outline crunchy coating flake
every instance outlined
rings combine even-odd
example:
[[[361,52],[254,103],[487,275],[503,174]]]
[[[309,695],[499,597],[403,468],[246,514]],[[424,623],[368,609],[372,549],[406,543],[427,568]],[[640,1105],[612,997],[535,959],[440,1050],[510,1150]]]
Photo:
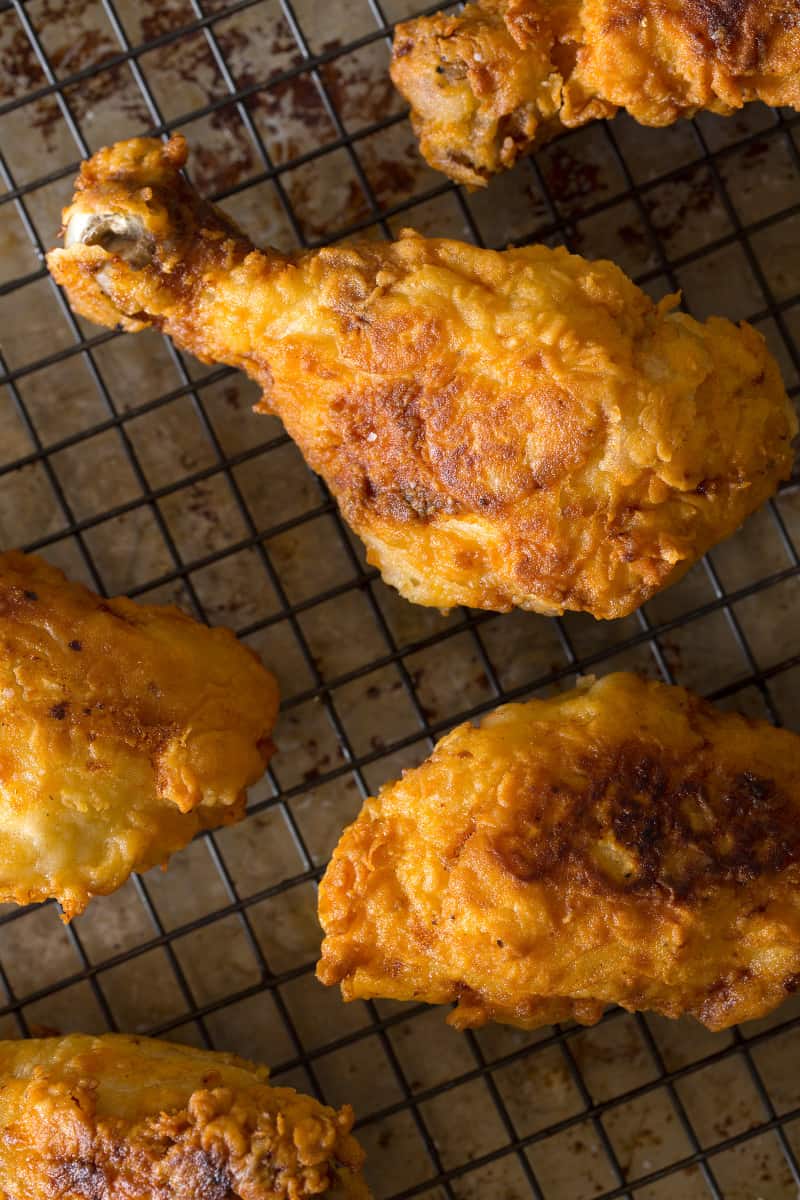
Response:
[[[561,131],[613,116],[622,108],[643,125],[663,126],[704,109],[727,116],[750,100],[800,108],[800,0],[477,0],[458,14],[450,12],[415,19],[397,26],[391,71],[396,86],[412,106],[412,120],[422,154],[432,166],[466,185],[477,188]]]
[[[261,776],[272,751],[270,736],[277,714],[277,684],[255,655],[227,630],[206,628],[175,608],[140,605],[123,598],[104,600],[36,556],[10,552],[0,555],[0,899],[24,904],[56,897],[67,919],[81,912],[92,896],[112,892],[132,873],[164,862],[200,830],[236,821],[244,815],[245,789]]]
[[[48,265],[78,311],[94,319],[135,329],[154,323],[195,355],[241,367],[264,387],[264,409],[277,411],[310,464],[325,479],[385,580],[413,602],[445,608],[460,604],[503,612],[515,606],[550,614],[579,609],[605,619],[625,615],[680,576],[709,547],[735,530],[790,471],[797,421],[765,341],[751,328],[714,317],[704,324],[674,310],[674,297],[656,305],[613,265],[538,246],[499,253],[408,233],[396,243],[367,242],[331,247],[291,259],[255,248],[220,212],[201,202],[178,172],[186,153],[182,138],[166,144],[139,138],[100,152],[82,166],[73,205],[64,212],[67,248],[50,252]]]
[[[366,802],[357,820],[344,832],[319,889],[319,914],[326,935],[316,975],[325,984],[340,983],[345,999],[380,997],[436,1003],[459,1002],[449,1019],[460,1029],[493,1020],[530,1028],[570,1018],[591,1025],[610,1003],[675,1017],[690,1013],[713,1031],[770,1012],[800,983],[800,736],[720,711],[688,692],[621,672],[548,700],[502,706],[476,727],[465,723],[441,740],[429,760]]]
[[[322,1196],[334,1200],[370,1200],[361,1174],[364,1154],[350,1134],[354,1115],[347,1105],[338,1112],[290,1089],[269,1086],[267,1070],[237,1057],[139,1037],[70,1035],[66,1037],[0,1043],[0,1200],[305,1200]]]

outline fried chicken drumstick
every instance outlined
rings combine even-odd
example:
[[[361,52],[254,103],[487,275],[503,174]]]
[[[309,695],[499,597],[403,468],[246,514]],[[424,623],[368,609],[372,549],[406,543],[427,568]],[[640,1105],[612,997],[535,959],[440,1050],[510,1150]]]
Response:
[[[137,1037],[72,1035],[64,1038],[0,1042],[0,1200],[163,1200],[370,1200],[361,1172],[364,1154],[350,1133],[354,1117],[348,1106],[338,1112],[288,1088],[269,1086],[267,1070],[232,1055]]]
[[[255,249],[224,215],[199,199],[179,173],[187,152],[178,136],[166,144],[138,138],[99,152],[82,167],[73,204],[65,211],[66,247],[50,252],[48,265],[77,311],[99,322],[136,330],[154,324],[200,358],[239,366],[263,386],[265,408],[277,411],[313,469],[323,476],[386,581],[414,602],[446,608],[459,604],[502,611],[516,606],[550,614],[573,608],[607,619],[627,614],[670,582],[770,496],[790,468],[796,423],[775,362],[754,330],[715,317],[703,325],[674,309],[674,298],[655,305],[610,262],[592,262],[541,246],[498,253],[409,233],[393,244],[365,241],[291,257]]]
[[[558,133],[625,110],[643,125],[664,126],[704,109],[727,116],[751,99],[800,109],[800,0],[743,0],[709,3],[704,0],[477,0],[457,15],[451,11],[413,20],[397,26],[391,71],[393,80],[412,108],[412,121],[422,153],[430,165],[471,188],[485,186],[489,179]]]
[[[133,872],[164,863],[199,831],[232,822],[244,816],[245,788],[261,777],[272,750],[270,736],[277,714],[277,684],[254,654],[225,629],[207,629],[175,608],[139,605],[123,598],[104,600],[36,556],[7,552],[0,559],[0,902],[30,903],[56,897],[67,920],[82,911],[92,896],[111,893]]]
[[[617,673],[554,699],[502,706],[476,727],[464,723],[440,741],[430,759],[366,802],[357,820],[344,832],[319,889],[319,914],[326,933],[317,975],[324,984],[340,983],[345,999],[381,997],[432,1003],[459,1002],[449,1019],[460,1029],[493,1020],[530,1028],[570,1018],[591,1025],[610,1003],[675,1017],[690,1013],[713,1031],[770,1012],[800,982],[800,736],[740,716],[724,714],[684,690]]]

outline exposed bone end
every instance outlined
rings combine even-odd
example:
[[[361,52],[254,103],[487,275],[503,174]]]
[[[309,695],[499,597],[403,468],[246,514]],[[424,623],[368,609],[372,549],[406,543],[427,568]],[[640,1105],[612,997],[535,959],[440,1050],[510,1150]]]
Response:
[[[139,217],[121,213],[96,213],[76,212],[69,220],[65,233],[65,245],[67,249],[77,244],[98,245],[109,253],[120,257],[134,269],[141,269],[151,264],[155,251],[155,242]]]
[[[119,326],[131,332],[146,328],[150,322],[141,314],[130,316],[124,313],[110,297],[108,286],[104,279],[110,261],[100,246],[87,245],[78,241],[73,243],[71,249],[58,248],[50,251],[46,262],[55,281],[66,290],[72,309],[97,324],[113,327]]]

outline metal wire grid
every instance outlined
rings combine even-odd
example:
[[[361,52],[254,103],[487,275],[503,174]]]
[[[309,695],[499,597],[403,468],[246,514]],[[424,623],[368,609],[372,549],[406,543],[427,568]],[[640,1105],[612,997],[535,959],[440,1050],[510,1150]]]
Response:
[[[226,450],[208,413],[207,396],[233,373],[221,367],[199,373],[167,341],[166,349],[180,385],[130,409],[120,405],[98,361],[97,350],[119,336],[111,331],[86,333],[51,282],[72,343],[17,366],[0,356],[0,376],[33,448],[0,466],[0,480],[35,464],[44,472],[58,516],[58,527],[30,540],[27,549],[49,551],[73,539],[85,572],[98,592],[106,589],[90,540],[97,525],[147,507],[169,554],[170,567],[129,587],[132,597],[178,584],[201,618],[208,615],[196,582],[198,572],[252,551],[277,602],[276,611],[237,630],[245,638],[286,622],[302,655],[311,684],[286,698],[284,712],[323,708],[342,761],[288,785],[270,770],[268,792],[254,799],[245,829],[258,814],[281,814],[302,868],[243,896],[214,834],[203,838],[221,882],[224,901],[200,916],[165,926],[148,880],[134,880],[151,932],[115,954],[90,954],[76,924],[65,931],[77,964],[43,985],[15,992],[5,967],[5,942],[32,914],[25,908],[0,913],[0,982],[6,994],[0,1018],[12,1018],[20,1034],[30,1033],[30,1016],[79,984],[88,984],[106,1027],[116,1029],[118,1019],[106,993],[112,971],[160,949],[167,957],[180,997],[179,1012],[152,1025],[149,1033],[194,1036],[206,1046],[222,1043],[214,1017],[257,997],[273,997],[287,1049],[274,1074],[292,1073],[321,1098],[332,1098],[319,1069],[328,1055],[351,1048],[379,1045],[393,1074],[397,1096],[360,1119],[361,1136],[372,1144],[371,1182],[379,1196],[467,1196],[478,1181],[481,1195],[513,1195],[507,1184],[491,1182],[496,1164],[514,1162],[514,1193],[544,1199],[561,1194],[537,1166],[537,1148],[577,1129],[591,1130],[605,1162],[606,1182],[584,1193],[603,1197],[666,1196],[698,1179],[701,1194],[719,1198],[729,1194],[717,1168],[725,1153],[770,1133],[777,1141],[796,1192],[800,1175],[791,1129],[800,1106],[777,1105],[758,1060],[759,1050],[798,1027],[790,1006],[769,1027],[719,1040],[678,1065],[668,1060],[647,1019],[610,1011],[600,1027],[633,1022],[649,1064],[645,1079],[599,1099],[597,1085],[585,1078],[576,1051],[581,1029],[566,1026],[498,1049],[480,1035],[466,1034],[459,1068],[424,1087],[411,1078],[394,1037],[399,1029],[421,1030],[429,1017],[425,1006],[368,1005],[365,1022],[335,1037],[301,1036],[283,989],[313,972],[312,959],[279,970],[271,964],[252,921],[258,906],[318,881],[323,868],[297,816],[294,801],[350,777],[363,797],[370,793],[369,768],[409,751],[420,759],[438,735],[458,721],[629,654],[649,650],[660,677],[674,679],[664,639],[703,618],[722,613],[744,664],[732,680],[707,690],[718,701],[755,694],[772,720],[782,720],[771,686],[800,666],[800,653],[782,652],[765,666],[742,625],[738,605],[800,576],[800,561],[780,503],[768,507],[786,565],[727,590],[714,563],[705,561],[710,597],[674,615],[637,614],[621,636],[587,649],[568,620],[551,623],[561,651],[561,664],[510,685],[486,641],[492,616],[465,611],[423,636],[402,640],[381,603],[375,572],[365,568],[326,491],[302,513],[264,527],[252,512],[236,471],[246,463],[279,452],[289,441],[281,432],[234,454]],[[128,66],[146,107],[152,132],[160,134],[223,110],[236,112],[253,146],[260,167],[213,198],[223,201],[272,180],[295,243],[306,248],[327,239],[308,236],[283,182],[286,174],[340,150],[345,153],[365,200],[365,214],[334,233],[337,238],[371,226],[391,237],[394,217],[451,195],[470,238],[484,242],[472,202],[459,190],[440,180],[393,204],[382,203],[358,155],[363,141],[406,120],[401,110],[353,130],[343,121],[324,75],[329,63],[391,38],[392,20],[412,7],[364,0],[352,22],[359,36],[317,49],[309,43],[298,1],[275,0],[298,52],[289,67],[242,85],[231,70],[218,35],[220,20],[264,5],[263,0],[207,3],[191,0],[177,25],[135,45],[129,40],[119,1],[102,0],[99,5],[120,49],[72,72],[59,74],[43,43],[39,5],[12,0],[0,5],[0,17],[19,23],[44,82],[0,104],[0,121],[51,97],[75,146],[75,159],[19,184],[2,151],[3,205],[12,204],[39,259],[46,248],[29,208],[36,192],[72,175],[90,147],[70,99],[71,89],[104,71]],[[764,217],[743,223],[723,172],[728,148],[713,150],[700,124],[693,124],[694,162],[708,171],[729,223],[729,231],[682,254],[670,253],[647,202],[648,190],[681,176],[681,167],[637,182],[613,124],[596,130],[625,181],[622,193],[583,205],[582,218],[599,217],[622,202],[632,205],[655,259],[637,281],[677,289],[679,272],[725,246],[740,246],[765,303],[749,319],[770,323],[784,361],[800,376],[800,351],[791,333],[796,293],[777,296],[754,244],[759,235],[800,217],[798,201]],[[212,463],[161,486],[152,486],[129,432],[131,420],[188,398],[213,454]],[[55,456],[102,434],[116,436],[135,478],[139,494],[87,517],[76,514],[53,464]],[[302,79],[312,82],[335,135],[282,161],[275,161],[248,104],[260,92]],[[86,365],[103,406],[104,416],[58,439],[42,438],[24,394],[25,379],[77,357]],[[179,45],[194,34],[203,37],[225,91],[200,107],[165,120],[142,61],[150,51]],[[355,592],[363,597],[385,649],[332,677],[321,672],[304,626],[303,616]],[[223,481],[241,517],[242,535],[199,557],[183,554],[160,505],[181,490],[211,480]],[[275,539],[323,518],[334,523],[338,547],[349,563],[349,576],[299,599],[288,593],[269,547]],[[712,1139],[696,1128],[686,1104],[687,1088],[699,1073],[734,1061],[743,1065],[760,1104],[760,1117],[726,1137]],[[385,745],[356,747],[343,717],[348,687],[384,668],[396,670],[414,715],[415,728]],[[184,939],[209,928],[220,939],[235,920],[257,964],[258,979],[243,988],[221,988],[213,999],[198,998],[178,952]],[[429,715],[412,662],[423,652],[454,644],[466,638],[485,678],[485,696],[437,718]],[[622,1162],[613,1134],[614,1114],[657,1093],[666,1096],[684,1146],[662,1164],[634,1169]],[[555,1053],[577,1098],[575,1111],[531,1130],[502,1083],[504,1073],[532,1069]],[[430,1113],[454,1098],[479,1082],[498,1129],[495,1146],[441,1150],[452,1137]],[[382,1134],[396,1120],[409,1121],[428,1165],[398,1190],[381,1168]],[[547,208],[535,236],[575,246],[580,223],[563,212],[536,158],[518,170],[530,173]],[[775,112],[772,125],[736,140],[734,148],[780,138],[799,177],[798,117]],[[48,278],[43,264],[3,283],[0,294],[25,305],[27,289]],[[795,480],[781,492],[781,500],[796,494]]]

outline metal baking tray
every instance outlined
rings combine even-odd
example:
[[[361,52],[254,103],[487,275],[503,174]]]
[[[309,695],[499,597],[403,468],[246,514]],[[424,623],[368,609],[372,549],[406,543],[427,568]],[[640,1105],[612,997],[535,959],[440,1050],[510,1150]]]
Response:
[[[375,1196],[505,1200],[794,1199],[800,1183],[800,1002],[790,1001],[766,1020],[717,1036],[693,1024],[610,1011],[596,1028],[558,1027],[531,1034],[496,1026],[462,1036],[445,1026],[442,1011],[391,1003],[346,1005],[312,978],[320,936],[315,917],[315,885],[341,829],[368,793],[427,755],[437,735],[504,700],[571,686],[577,674],[627,668],[686,684],[728,706],[800,729],[800,491],[796,477],[736,535],[638,614],[614,623],[455,611],[448,616],[409,605],[380,582],[276,419],[251,414],[254,386],[228,369],[202,366],[152,332],[129,338],[74,318],[44,269],[41,253],[54,243],[79,159],[105,143],[144,131],[182,130],[190,142],[189,174],[256,238],[285,249],[320,245],[358,232],[388,237],[406,225],[493,246],[539,240],[617,262],[654,296],[680,288],[691,312],[750,319],[766,336],[796,397],[800,375],[800,117],[754,105],[729,120],[706,116],[663,130],[643,130],[624,117],[564,136],[481,194],[467,194],[426,168],[387,72],[392,23],[422,9],[411,0],[142,0],[0,0],[0,384],[0,544],[32,548],[101,591],[179,603],[211,622],[229,625],[277,671],[284,698],[275,763],[242,825],[200,838],[163,872],[136,878],[66,928],[54,906],[0,909],[0,1035],[120,1029],[234,1050],[270,1063],[276,1080],[355,1108]]]

